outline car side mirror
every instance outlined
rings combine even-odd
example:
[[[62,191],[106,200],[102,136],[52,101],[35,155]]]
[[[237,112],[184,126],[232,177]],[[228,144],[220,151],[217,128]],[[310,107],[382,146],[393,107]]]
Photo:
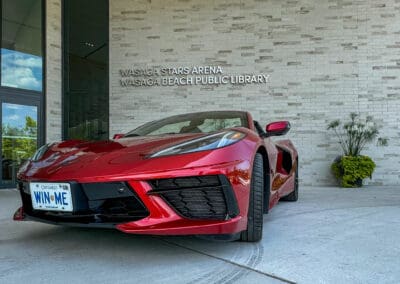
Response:
[[[266,136],[268,137],[273,136],[277,136],[284,135],[289,131],[291,126],[290,125],[289,121],[276,121],[278,122],[273,122],[267,125],[266,128]]]
[[[124,137],[126,135],[124,134],[114,134],[113,139],[116,140],[117,140]]]

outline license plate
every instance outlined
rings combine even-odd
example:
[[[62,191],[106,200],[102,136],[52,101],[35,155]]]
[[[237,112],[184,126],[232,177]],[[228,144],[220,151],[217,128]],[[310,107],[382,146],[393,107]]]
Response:
[[[59,211],[72,212],[73,210],[72,197],[70,185],[69,183],[41,183],[32,182],[30,185],[30,190],[33,209],[39,210],[54,211]]]

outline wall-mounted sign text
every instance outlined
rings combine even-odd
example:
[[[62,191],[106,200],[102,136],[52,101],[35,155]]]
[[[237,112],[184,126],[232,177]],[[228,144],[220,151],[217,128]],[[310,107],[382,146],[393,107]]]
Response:
[[[177,86],[200,85],[213,85],[238,84],[242,85],[251,84],[264,84],[268,83],[269,75],[263,74],[254,74],[228,75],[224,74],[222,66],[196,66],[192,67],[160,68],[138,69],[120,69],[120,85],[123,87],[140,87],[163,86]]]

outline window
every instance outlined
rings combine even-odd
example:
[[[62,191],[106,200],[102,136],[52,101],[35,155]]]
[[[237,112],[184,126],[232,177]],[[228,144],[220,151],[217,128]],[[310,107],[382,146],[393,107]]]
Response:
[[[2,103],[1,109],[2,117],[1,116],[2,124],[1,142],[2,148],[2,167],[2,181],[5,182],[15,181],[16,177],[16,173],[21,164],[33,155],[37,148],[37,123],[38,119],[37,106],[26,105],[6,103]]]
[[[65,0],[63,3],[63,30],[64,42],[63,46],[64,56],[64,74],[63,105],[64,109],[63,128],[64,139],[75,139],[98,140],[108,138],[109,103],[108,62],[108,31],[109,27],[108,14],[108,0]]]
[[[31,90],[42,92],[42,0],[2,0],[2,31],[1,58],[1,86]]]

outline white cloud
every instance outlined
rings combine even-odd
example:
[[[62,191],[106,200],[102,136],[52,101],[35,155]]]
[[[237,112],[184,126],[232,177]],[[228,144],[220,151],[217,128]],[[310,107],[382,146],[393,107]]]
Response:
[[[2,64],[19,66],[24,67],[37,68],[41,68],[42,66],[42,58],[40,57],[16,51],[12,51],[8,50],[5,54],[5,52],[2,53]]]
[[[19,110],[21,109],[21,105],[13,104],[5,103],[4,105],[3,103],[3,107],[4,107],[9,110]]]
[[[24,58],[20,57],[22,58],[16,58],[14,62],[13,63],[18,66],[34,68],[42,68],[42,59],[37,57],[33,58],[34,57],[28,58]]]
[[[15,114],[11,115],[10,115],[5,118],[7,120],[17,121],[21,119],[19,115]]]
[[[35,77],[31,69],[23,67],[7,67],[3,66],[2,71],[2,85],[5,86],[16,87],[36,90],[41,88],[41,81],[36,78]]]

